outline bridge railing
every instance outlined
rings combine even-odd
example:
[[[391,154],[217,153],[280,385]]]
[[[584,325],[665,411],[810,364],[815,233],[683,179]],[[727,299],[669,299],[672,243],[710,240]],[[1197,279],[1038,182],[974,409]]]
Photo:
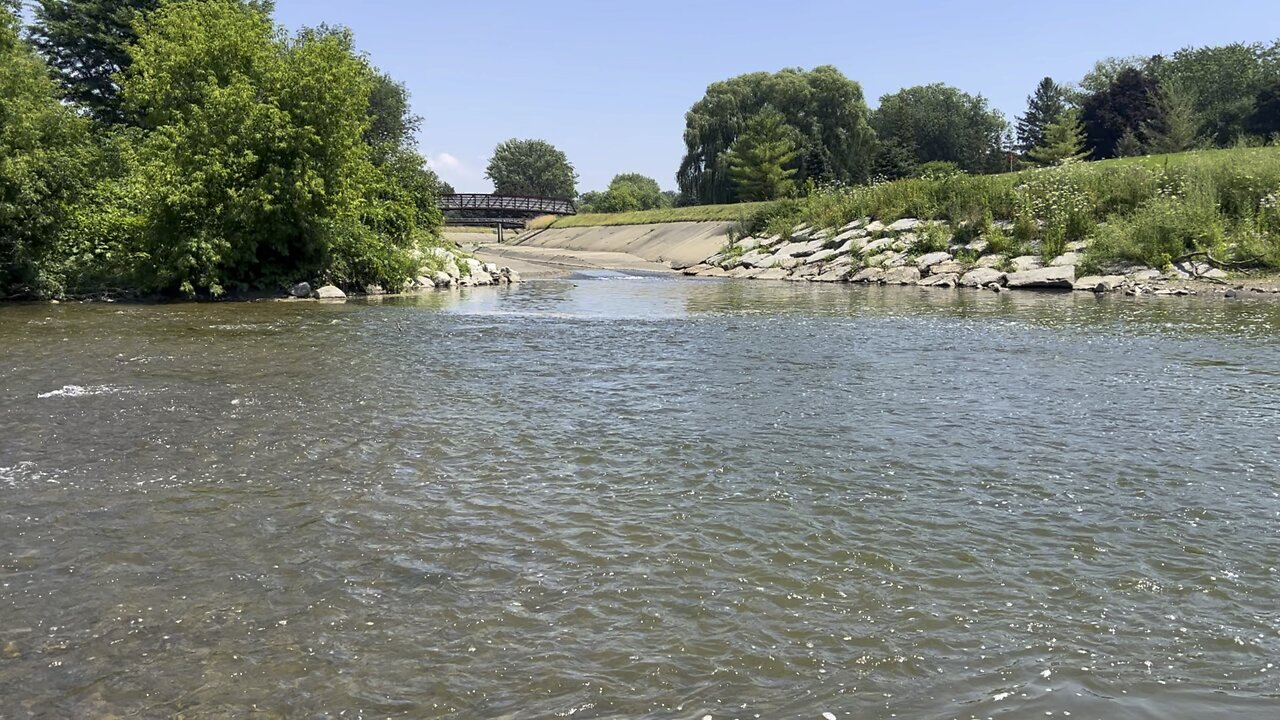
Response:
[[[573,201],[552,198],[482,194],[448,194],[440,197],[440,208],[445,211],[475,210],[539,214],[571,215],[576,213],[576,207]]]

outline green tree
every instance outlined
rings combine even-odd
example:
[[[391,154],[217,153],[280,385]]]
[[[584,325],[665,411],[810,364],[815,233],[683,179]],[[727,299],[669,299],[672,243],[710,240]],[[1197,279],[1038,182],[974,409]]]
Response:
[[[349,33],[327,29],[303,31],[291,40],[281,33],[264,10],[229,0],[189,0],[164,4],[139,23],[139,37],[124,85],[124,110],[139,118],[146,134],[139,151],[135,182],[143,188],[139,244],[144,257],[142,283],[149,288],[218,295],[229,289],[276,287],[301,279],[321,277],[347,285],[401,286],[411,275],[420,211],[404,181],[399,161],[376,165],[364,136],[370,123],[371,71],[353,50]]]
[[[731,147],[728,156],[729,173],[738,198],[749,201],[773,200],[790,195],[794,189],[794,178],[798,170],[792,164],[798,155],[794,129],[787,125],[782,114],[767,106],[747,120],[745,129]]]
[[[670,207],[670,198],[664,194],[656,180],[637,173],[624,173],[614,177],[606,191],[602,193],[596,192],[586,193],[580,198],[579,209],[584,212],[599,212],[610,213],[638,211]]]
[[[82,191],[91,158],[87,123],[58,101],[56,87],[45,65],[19,37],[16,7],[7,2],[0,9],[0,297],[35,294],[58,289],[59,280],[50,272],[60,249],[58,242]]]
[[[1047,165],[1058,164],[1085,159],[1089,153],[1085,146],[1085,133],[1077,111],[1067,110],[1045,128],[1041,142],[1027,153],[1033,161]]]
[[[1153,100],[1157,119],[1143,123],[1142,133],[1145,138],[1145,150],[1157,154],[1182,152],[1189,149],[1195,144],[1201,123],[1195,107],[1195,97],[1178,80],[1162,82]]]
[[[809,180],[853,184],[870,178],[876,140],[868,122],[868,111],[861,87],[830,66],[821,66],[809,71],[789,68],[776,73],[761,72],[743,75],[709,85],[704,96],[687,111],[684,138],[686,152],[676,176],[683,200],[701,204],[738,201],[729,171],[728,153],[752,116],[768,105],[781,114],[787,124],[794,129],[797,149],[795,181],[804,182]]]
[[[1268,84],[1280,80],[1280,42],[1269,45],[1239,43],[1214,47],[1188,48],[1175,52],[1173,56],[1153,64],[1152,73],[1165,88],[1177,88],[1192,107],[1195,118],[1194,135],[1207,137],[1220,147],[1231,146],[1241,136],[1250,133],[1249,120],[1253,113],[1258,95]]]
[[[1143,71],[1130,68],[1121,71],[1108,88],[1085,98],[1081,108],[1081,120],[1085,127],[1087,143],[1092,149],[1092,158],[1101,159],[1134,153],[1135,145],[1140,148],[1143,141],[1142,131],[1145,127],[1160,126],[1163,122],[1157,102],[1159,87],[1155,79]]]
[[[883,144],[884,152],[894,153],[900,159],[897,163],[907,176],[913,172],[913,166],[936,161],[952,162],[967,172],[988,172],[997,170],[1003,161],[1002,138],[1008,125],[1000,113],[991,109],[984,97],[971,95],[940,83],[909,88],[882,97],[880,105],[871,117],[871,123]]]
[[[1280,78],[1263,87],[1258,94],[1255,104],[1255,108],[1248,121],[1247,128],[1249,133],[1270,139],[1280,132]]]
[[[1018,118],[1016,126],[1018,145],[1024,153],[1045,143],[1046,128],[1060,119],[1067,110],[1067,98],[1065,90],[1049,77],[1044,77],[1032,95],[1028,97],[1028,107],[1026,113]]]
[[[485,176],[494,183],[496,193],[503,195],[528,196],[570,199],[575,198],[577,174],[565,154],[546,141],[530,139],[526,140],[512,139],[498,144],[488,165]]]

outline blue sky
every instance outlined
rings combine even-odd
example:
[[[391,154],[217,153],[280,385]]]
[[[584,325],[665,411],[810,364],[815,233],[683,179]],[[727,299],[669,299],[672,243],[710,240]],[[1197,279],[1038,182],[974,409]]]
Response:
[[[986,97],[1011,119],[1023,110],[1026,97],[1044,75],[1074,83],[1104,56],[1168,53],[1186,46],[1280,39],[1280,0],[1085,0],[1042,2],[883,0],[875,2],[799,1],[784,2],[669,0],[623,3],[577,0],[529,2],[486,0],[277,0],[277,19],[290,29],[324,22],[349,26],[374,63],[408,85],[416,113],[425,118],[420,148],[434,168],[460,191],[490,191],[483,169],[496,143],[512,137],[545,139],[565,151],[579,173],[579,190],[602,189],[617,172],[641,172],[674,190],[674,175],[683,154],[683,115],[709,83],[746,72],[832,64],[860,83],[872,107],[881,95],[912,85],[943,82]]]

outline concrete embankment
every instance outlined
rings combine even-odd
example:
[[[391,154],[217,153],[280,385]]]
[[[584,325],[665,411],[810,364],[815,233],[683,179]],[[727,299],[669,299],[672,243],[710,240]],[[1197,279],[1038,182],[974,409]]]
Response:
[[[732,222],[674,222],[660,224],[570,228],[554,228],[526,233],[510,243],[513,247],[535,247],[594,252],[624,253],[655,263],[684,267],[698,263],[720,251],[728,241],[729,232],[737,224]]]

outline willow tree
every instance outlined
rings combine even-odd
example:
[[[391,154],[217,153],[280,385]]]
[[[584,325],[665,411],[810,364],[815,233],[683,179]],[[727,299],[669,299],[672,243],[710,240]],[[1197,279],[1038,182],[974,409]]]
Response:
[[[735,188],[729,166],[729,151],[747,127],[748,120],[767,106],[773,107],[796,133],[795,181],[810,180],[851,184],[866,180],[870,173],[876,138],[868,122],[869,112],[860,86],[831,66],[821,66],[809,71],[789,68],[776,73],[759,72],[743,75],[709,85],[705,94],[686,114],[685,144],[687,150],[676,177],[683,195],[700,204],[733,202],[741,199]]]

